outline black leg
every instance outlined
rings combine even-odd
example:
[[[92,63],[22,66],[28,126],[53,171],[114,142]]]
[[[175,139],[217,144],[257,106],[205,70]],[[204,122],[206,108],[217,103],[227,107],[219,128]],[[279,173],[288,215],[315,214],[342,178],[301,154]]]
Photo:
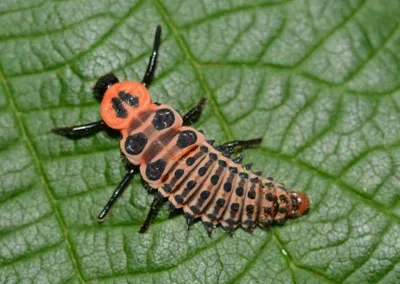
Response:
[[[82,125],[72,126],[73,127],[54,128],[51,130],[53,133],[73,139],[77,139],[93,135],[103,130],[105,130],[109,127],[101,120],[99,121],[90,123]]]
[[[223,144],[221,145],[227,148],[231,148],[233,149],[236,147],[241,147],[246,148],[254,146],[259,146],[262,141],[262,138],[256,138],[258,139],[244,140],[237,140],[231,141]]]
[[[97,218],[98,223],[99,222],[103,222],[105,218],[109,212],[112,206],[115,202],[119,196],[121,196],[123,192],[129,184],[133,177],[135,173],[136,172],[134,168],[131,168],[126,174],[125,176],[117,187],[107,203]]]
[[[157,192],[155,195],[149,211],[147,216],[144,222],[139,231],[139,233],[145,233],[149,227],[151,222],[157,214],[159,209],[167,200],[161,193]]]
[[[256,138],[258,139],[244,140],[236,140],[232,141],[216,146],[215,149],[222,152],[226,155],[228,156],[234,153],[237,147],[245,148],[257,146],[262,142],[262,138]]]
[[[160,25],[158,25],[156,29],[155,37],[154,40],[152,53],[149,59],[149,60],[145,74],[142,80],[142,84],[147,87],[151,82],[152,78],[153,78],[156,66],[158,53],[158,49],[160,44],[161,34],[161,30],[162,30]]]
[[[203,98],[196,104],[196,106],[191,109],[185,114],[183,116],[183,125],[188,126],[192,125],[192,124],[198,120],[201,114],[203,108],[207,99]]]

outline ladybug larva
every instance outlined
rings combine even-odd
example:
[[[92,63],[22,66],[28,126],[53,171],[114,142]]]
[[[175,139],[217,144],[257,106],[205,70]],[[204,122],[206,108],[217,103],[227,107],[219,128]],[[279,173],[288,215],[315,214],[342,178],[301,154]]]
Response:
[[[161,29],[159,25],[156,30],[153,49],[142,83],[127,81],[121,82],[112,74],[106,74],[98,80],[93,89],[95,97],[101,101],[101,121],[71,127],[51,129],[54,133],[74,139],[89,136],[103,130],[115,130],[120,132],[120,139],[121,154],[125,162],[127,173],[97,218],[99,222],[103,221],[114,203],[131,181],[135,173],[139,172],[146,183],[152,188],[157,190],[147,216],[140,230],[141,233],[145,232],[161,205],[168,200],[172,208],[182,208],[186,216],[188,225],[192,225],[195,219],[201,218],[208,233],[218,224],[231,233],[239,225],[250,232],[256,226],[265,227],[273,223],[283,223],[287,217],[297,217],[309,210],[309,198],[300,192],[289,191],[282,185],[277,183],[271,178],[263,178],[260,173],[250,172],[251,164],[241,166],[242,155],[232,160],[230,157],[238,147],[243,148],[255,146],[261,143],[261,139],[239,140],[215,146],[213,141],[207,141],[202,132],[195,129],[190,126],[200,115],[205,102],[204,98],[193,108],[182,116],[170,106],[153,102],[147,89],[154,75],[161,35]]]

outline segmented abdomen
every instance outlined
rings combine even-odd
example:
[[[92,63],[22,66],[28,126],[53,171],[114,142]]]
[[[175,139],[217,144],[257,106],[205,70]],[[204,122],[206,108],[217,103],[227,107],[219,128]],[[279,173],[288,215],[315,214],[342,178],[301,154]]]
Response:
[[[252,172],[248,171],[241,165],[224,156],[211,145],[205,141],[203,134],[191,127],[182,127],[182,120],[179,114],[171,108],[165,105],[159,105],[149,112],[141,115],[133,124],[131,128],[122,132],[121,148],[131,162],[140,166],[142,176],[153,188],[157,188],[164,197],[168,197],[171,204],[177,208],[182,208],[186,214],[195,218],[200,217],[207,227],[219,224],[226,228],[233,229],[239,225],[246,229],[250,229],[257,225],[264,226],[276,222],[281,222],[288,216],[300,215],[308,209],[308,199],[302,194],[287,190],[281,185],[274,182],[272,178],[264,178]]]
[[[184,212],[194,217],[201,217],[202,221],[211,225],[221,224],[223,227],[233,229],[240,224],[244,229],[249,229],[257,225],[263,226],[283,221],[289,213],[297,209],[295,201],[291,200],[291,192],[287,191],[283,186],[276,183],[271,179],[265,179],[251,172],[247,172],[242,166],[223,156],[206,142],[194,150],[187,156],[177,161],[164,177],[163,184],[158,190],[177,208],[183,208]]]

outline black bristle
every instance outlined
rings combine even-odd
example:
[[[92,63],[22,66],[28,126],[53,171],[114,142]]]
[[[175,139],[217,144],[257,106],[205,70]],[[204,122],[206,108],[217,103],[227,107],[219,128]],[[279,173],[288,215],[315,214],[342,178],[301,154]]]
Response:
[[[229,226],[223,229],[232,237],[235,236],[233,234],[234,230],[233,226]]]
[[[250,170],[252,168],[253,164],[254,163],[250,163],[248,164],[247,164],[243,167],[247,170]]]
[[[225,151],[221,153],[223,154],[222,155],[225,157],[230,158],[232,154],[230,151]]]
[[[204,226],[206,230],[209,237],[211,238],[212,232],[214,228],[214,225],[210,222],[204,222]]]
[[[170,201],[168,204],[168,208],[170,212],[174,212],[176,209],[176,208]]]
[[[221,151],[225,150],[224,149],[223,145],[218,145],[214,146],[214,149],[221,152]]]
[[[263,222],[264,229],[266,227],[267,227],[271,226],[273,222],[273,221],[268,219],[264,219]]]
[[[253,234],[255,227],[255,222],[250,220],[246,221],[246,222],[248,226],[249,227],[245,228],[245,231],[251,234]]]
[[[189,229],[190,231],[191,226],[195,223],[195,219],[192,215],[188,214],[185,214],[186,222],[188,231]]]
[[[211,145],[213,145],[215,141],[216,140],[207,140],[207,144],[208,143]]]
[[[239,164],[241,163],[244,157],[244,156],[241,155],[239,156],[235,159],[232,160],[234,163]]]

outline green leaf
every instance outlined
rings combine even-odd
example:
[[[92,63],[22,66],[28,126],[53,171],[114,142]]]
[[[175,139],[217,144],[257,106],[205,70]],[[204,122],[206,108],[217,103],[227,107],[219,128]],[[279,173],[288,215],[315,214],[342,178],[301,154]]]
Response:
[[[248,283],[324,283],[335,282],[358,283],[400,283],[400,2],[396,0],[340,0],[166,1],[99,0],[93,1],[2,0],[0,6],[0,193],[0,282],[71,283],[97,282]],[[169,216],[167,208],[162,210],[146,234],[137,234],[152,198],[142,186],[138,176],[116,205],[105,223],[99,225],[95,218],[125,173],[119,155],[119,142],[103,133],[90,138],[73,141],[51,134],[50,128],[91,122],[99,119],[99,107],[90,90],[97,78],[107,72],[115,72],[121,79],[140,80],[144,73],[157,24],[162,24],[163,32],[158,69],[150,91],[154,100],[169,104],[184,112],[204,96],[208,99],[207,107],[196,127],[204,130],[208,138],[222,142],[234,139],[263,137],[262,148],[246,151],[246,161],[255,163],[254,167],[295,189],[307,193],[311,200],[311,210],[307,215],[267,230],[256,229],[253,236],[238,228],[232,238],[219,228],[209,239],[200,222],[187,232],[183,215]]]

